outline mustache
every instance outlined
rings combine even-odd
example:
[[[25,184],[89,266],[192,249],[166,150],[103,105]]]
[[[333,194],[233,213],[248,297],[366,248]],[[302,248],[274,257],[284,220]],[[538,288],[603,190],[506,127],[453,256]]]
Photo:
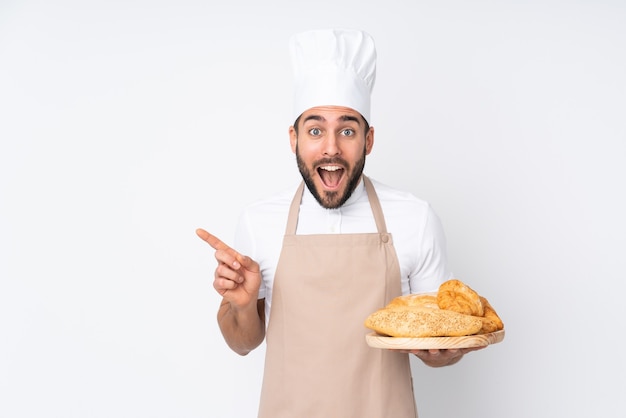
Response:
[[[343,159],[339,157],[335,157],[333,158],[325,158],[318,160],[315,162],[315,166],[324,165],[340,165],[345,167],[349,167],[349,165],[346,160]]]

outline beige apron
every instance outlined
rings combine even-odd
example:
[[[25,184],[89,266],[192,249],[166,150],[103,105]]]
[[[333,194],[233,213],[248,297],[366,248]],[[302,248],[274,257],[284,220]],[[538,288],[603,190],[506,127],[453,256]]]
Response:
[[[380,204],[370,180],[363,176],[367,193],[379,233],[300,235],[295,234],[304,184],[301,184],[292,202],[282,249],[275,276],[270,318],[266,336],[266,359],[259,414],[263,418],[413,418],[417,417],[408,354],[368,347],[364,338],[369,331],[363,324],[367,316],[401,293],[399,265],[390,234],[387,232]]]

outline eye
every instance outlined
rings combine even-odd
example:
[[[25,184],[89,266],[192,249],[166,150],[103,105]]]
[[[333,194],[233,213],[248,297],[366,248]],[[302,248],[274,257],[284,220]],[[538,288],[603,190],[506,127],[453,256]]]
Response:
[[[321,130],[318,128],[313,128],[308,131],[310,135],[314,136],[318,136],[321,135]]]
[[[341,133],[343,136],[347,136],[349,137],[354,135],[355,133],[356,132],[352,129],[345,129],[341,131]]]

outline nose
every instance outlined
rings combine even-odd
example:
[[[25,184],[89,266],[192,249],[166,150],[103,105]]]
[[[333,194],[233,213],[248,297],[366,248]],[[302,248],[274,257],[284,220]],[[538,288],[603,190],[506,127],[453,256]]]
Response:
[[[340,154],[339,139],[335,133],[329,133],[325,139],[323,146],[323,154],[326,156],[335,156]]]

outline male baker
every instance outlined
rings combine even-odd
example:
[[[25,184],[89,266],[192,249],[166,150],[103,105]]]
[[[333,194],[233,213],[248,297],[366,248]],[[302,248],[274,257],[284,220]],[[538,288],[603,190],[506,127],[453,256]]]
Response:
[[[376,52],[373,38],[364,31],[333,29],[300,33],[291,38],[290,47],[295,79],[293,124],[289,129],[290,144],[303,180],[298,187],[249,205],[240,216],[233,249],[203,229],[196,233],[214,248],[218,264],[214,276],[214,287],[223,298],[218,313],[219,326],[227,344],[239,354],[245,355],[266,341],[266,353],[264,375],[258,416],[264,418],[347,418],[413,418],[417,416],[408,353],[372,348],[366,345],[364,321],[367,316],[401,294],[436,291],[441,283],[453,277],[446,263],[445,237],[439,220],[427,202],[371,179],[363,174],[366,157],[372,151],[374,140],[370,100],[376,74]],[[455,350],[412,350],[428,366],[439,367],[454,364],[470,349]]]

